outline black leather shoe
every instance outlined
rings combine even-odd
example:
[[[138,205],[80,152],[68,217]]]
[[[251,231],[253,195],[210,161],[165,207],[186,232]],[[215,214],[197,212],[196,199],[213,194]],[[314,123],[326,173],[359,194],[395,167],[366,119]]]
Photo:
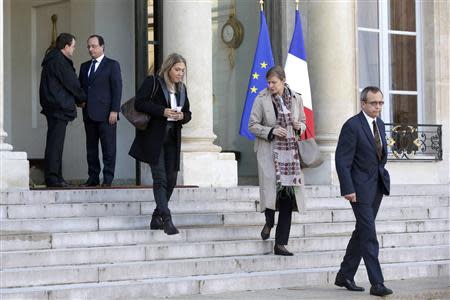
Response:
[[[46,184],[48,188],[72,188],[75,186],[64,181],[61,182],[51,183]]]
[[[163,228],[164,232],[168,235],[172,235],[180,233],[173,223],[171,217],[169,216],[163,218]]]
[[[111,187],[111,183],[102,183],[101,187],[105,188],[106,187]]]
[[[91,187],[98,186],[99,184],[99,182],[97,181],[87,180],[86,182],[80,185],[80,187]]]
[[[64,181],[61,183],[61,184],[63,188],[71,188],[75,187],[75,185],[68,183]]]
[[[268,226],[267,223],[266,223],[263,228],[261,232],[261,236],[262,240],[267,240],[270,236],[271,227]]]
[[[152,216],[150,224],[150,229],[153,230],[162,230],[163,228],[163,223],[162,218],[159,214],[153,213]]]
[[[56,183],[48,183],[45,185],[49,188],[61,188],[63,187],[63,183],[59,182],[54,182]]]
[[[285,245],[275,245],[274,248],[274,254],[276,255],[289,256],[293,256],[294,254],[288,251],[284,246]]]
[[[392,294],[393,294],[393,291],[390,289],[386,287],[382,284],[376,284],[371,287],[370,292],[371,295],[380,296],[382,297],[385,296]]]
[[[360,287],[355,284],[354,280],[352,280],[345,278],[341,275],[338,273],[335,280],[335,285],[340,287],[344,287],[349,290],[352,291],[359,291],[361,292],[365,290],[363,287]]]

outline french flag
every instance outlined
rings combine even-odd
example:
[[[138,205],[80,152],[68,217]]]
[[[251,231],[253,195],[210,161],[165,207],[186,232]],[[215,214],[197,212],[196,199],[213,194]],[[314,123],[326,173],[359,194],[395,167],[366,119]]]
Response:
[[[295,18],[295,26],[293,35],[285,66],[286,81],[292,90],[298,93],[302,96],[306,118],[307,131],[308,137],[315,137],[314,126],[314,118],[312,105],[310,85],[307,65],[306,52],[304,44],[300,14],[297,7]]]

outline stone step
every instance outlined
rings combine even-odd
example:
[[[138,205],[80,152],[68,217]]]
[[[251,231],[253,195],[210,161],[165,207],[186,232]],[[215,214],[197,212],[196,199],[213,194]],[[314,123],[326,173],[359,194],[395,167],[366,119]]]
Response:
[[[378,221],[376,225],[378,233],[391,233],[414,232],[443,231],[448,231],[450,228],[450,220],[446,219],[434,219],[432,220],[418,220],[396,221]],[[348,234],[354,230],[355,222],[342,222],[340,223],[330,223],[308,224],[304,224],[304,236],[325,236],[337,234],[340,235]]]
[[[134,216],[120,216],[86,217],[50,218],[28,219],[4,219],[0,220],[0,234],[4,235],[8,234],[40,232],[68,232],[110,230],[137,229],[146,229],[148,228],[151,215],[136,215]],[[179,226],[216,225],[261,225],[265,223],[264,215],[259,212],[248,212],[238,213],[233,212],[229,213],[199,213],[173,214],[174,223]],[[413,207],[411,208],[388,208],[380,209],[377,218],[378,221],[387,220],[415,220],[442,219],[449,218],[449,211],[448,207],[441,207],[421,208]],[[300,213],[294,213],[292,223],[297,224],[315,223],[344,222],[354,221],[354,215],[351,209],[340,210],[336,209],[334,210],[312,210]]]
[[[449,196],[443,196],[416,195],[418,196],[390,196],[384,197],[381,204],[381,208],[394,208],[399,207],[406,208],[413,207],[417,208],[436,207],[449,207]],[[338,209],[343,209],[351,207],[347,200],[341,197],[336,197],[332,198],[309,198],[305,203],[306,210]]]
[[[10,205],[7,206],[7,219],[55,218],[68,217],[108,216],[151,215],[155,207],[154,203],[146,202],[125,202],[109,203],[93,203],[51,204],[42,204]],[[256,211],[256,206],[255,202],[249,201],[234,201],[231,203],[228,201],[214,201],[208,202],[193,200],[187,200],[183,201],[171,201],[170,209],[174,214],[179,213],[188,213],[227,212],[247,212]]]
[[[14,268],[2,270],[2,287],[19,287],[43,285],[132,280],[139,280],[153,278],[163,278],[220,274],[247,272],[257,272],[281,270],[329,267],[337,266],[341,261],[345,251],[325,251],[315,252],[297,252],[294,257],[283,257],[272,255],[257,255],[205,258],[187,259],[127,262],[109,264],[75,265],[43,267]],[[450,260],[449,246],[435,246],[396,248],[388,248],[380,249],[380,262],[387,263],[445,260]]]
[[[256,240],[251,240],[216,242],[192,242],[172,244],[168,243],[147,244],[128,246],[117,246],[82,248],[57,249],[10,251],[4,251],[0,253],[3,269],[11,268],[68,265],[113,263],[122,262],[164,260],[212,257],[271,254],[274,244],[273,238],[264,242]],[[432,232],[426,233],[380,234],[378,238],[381,248],[432,246],[447,245],[450,238],[450,232]],[[331,236],[329,237],[303,238],[290,238],[288,247],[290,251],[299,252],[345,250],[349,239],[341,236]]]
[[[180,227],[180,235],[167,236],[162,230],[125,230],[57,233],[39,234],[40,233],[24,234],[20,233],[0,236],[3,251],[54,248],[63,248],[130,245],[160,242],[186,242],[219,241],[254,239],[260,236],[261,226],[228,226]],[[430,220],[377,221],[377,230],[378,234],[389,233],[424,232],[449,231],[449,219],[434,219]],[[290,237],[306,237],[344,235],[348,236],[354,230],[355,222],[343,222],[339,223],[326,223],[292,224]]]
[[[65,203],[105,202],[106,198],[108,202],[145,202],[154,200],[152,189],[144,188],[130,189],[122,188],[112,189],[86,189],[64,190],[44,190],[40,191],[36,190],[28,191],[1,192],[1,200],[0,204],[4,205],[11,204]],[[231,201],[236,200],[259,200],[259,188],[256,186],[240,186],[233,188],[176,188],[173,193],[171,200],[175,201],[180,200],[198,200],[210,202],[217,200],[227,200]],[[391,197],[385,197],[397,200],[401,199],[416,198],[416,196],[426,196],[421,199],[429,199],[429,197],[441,197],[446,198],[447,202],[450,192],[450,188],[448,184],[438,184],[434,185],[391,185]],[[339,187],[334,185],[320,185],[318,186],[306,186],[304,190],[307,198],[338,198],[343,199],[340,195]]]
[[[150,201],[134,202],[127,199],[115,202],[106,197],[102,202],[93,202],[85,201],[82,203],[45,203],[0,205],[0,215],[1,219],[34,219],[47,218],[90,217],[151,215],[155,206],[155,201]],[[170,205],[171,211],[175,214],[186,213],[207,213],[216,212],[221,213],[230,212],[254,212],[259,211],[259,201],[254,199],[236,200],[210,199],[209,201],[201,200],[171,200]],[[447,207],[447,209],[439,210],[434,209],[428,213],[438,215],[449,215],[449,201],[448,197],[435,196],[414,196],[410,197],[398,196],[384,198],[381,207],[382,210],[395,209],[392,213],[398,215],[397,209],[403,208],[404,212],[408,213],[408,209],[419,215],[425,216],[428,209],[432,209],[436,207]],[[342,198],[334,197],[336,198],[308,198],[305,203],[307,211],[350,210],[351,208],[348,202]],[[345,216],[340,216],[338,211],[336,218],[349,217],[348,213],[342,212]]]
[[[60,299],[106,299],[110,300],[119,299],[147,299],[151,297],[170,297],[199,294],[214,294],[233,291],[255,290],[294,287],[305,287],[313,285],[320,285],[330,283],[335,277],[338,268],[335,266],[320,268],[279,270],[275,271],[243,272],[221,274],[167,278],[148,279],[128,281],[98,282],[88,283],[15,288],[4,288],[0,290],[1,300],[18,299],[33,299],[37,300]],[[383,271],[385,280],[397,280],[415,278],[448,276],[450,260],[437,260],[428,262],[386,263],[382,264]],[[355,278],[356,282],[367,282],[367,277],[365,269],[362,265]]]

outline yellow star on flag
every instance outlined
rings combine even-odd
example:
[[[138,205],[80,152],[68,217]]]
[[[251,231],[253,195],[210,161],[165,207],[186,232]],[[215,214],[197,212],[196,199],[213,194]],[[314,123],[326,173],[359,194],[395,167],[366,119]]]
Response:
[[[259,79],[259,74],[256,72],[252,74],[254,80],[255,79]]]
[[[251,93],[256,93],[257,91],[257,89],[254,85],[251,89]]]
[[[264,60],[261,64],[260,62],[261,68],[265,69],[267,66],[267,64]]]

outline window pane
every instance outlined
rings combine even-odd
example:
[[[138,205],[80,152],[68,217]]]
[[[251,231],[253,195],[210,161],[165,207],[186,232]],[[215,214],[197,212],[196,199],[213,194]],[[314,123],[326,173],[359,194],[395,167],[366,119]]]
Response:
[[[360,31],[358,36],[359,38],[358,42],[359,48],[358,52],[359,64],[359,85],[363,88],[367,86],[372,85],[379,86],[379,44],[378,33],[372,32],[366,32]]]
[[[377,29],[379,28],[378,23],[378,0],[359,0],[358,3],[358,26],[361,27],[372,28]]]
[[[154,42],[154,33],[155,27],[154,20],[154,2],[153,0],[149,0],[147,6],[148,12],[148,41],[150,42]],[[148,46],[148,63],[149,73],[155,73],[155,68],[154,64],[155,60],[155,48],[153,43],[149,43]]]
[[[391,95],[391,107],[392,119],[394,123],[409,124],[407,125],[413,124],[417,124],[417,96],[413,95]]]
[[[391,35],[391,43],[390,47],[391,61],[391,90],[398,90],[417,91],[417,84],[416,80],[417,76],[416,67],[416,36]]]
[[[409,31],[416,32],[415,19],[415,0],[390,0],[390,29],[393,30],[405,31]]]

